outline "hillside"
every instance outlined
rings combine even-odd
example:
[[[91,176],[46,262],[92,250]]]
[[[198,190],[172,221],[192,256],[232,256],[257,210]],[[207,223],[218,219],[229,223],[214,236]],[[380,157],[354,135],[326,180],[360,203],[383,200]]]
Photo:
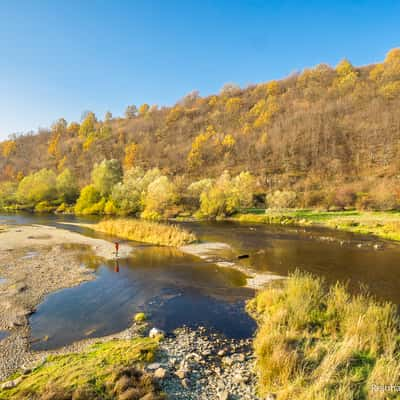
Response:
[[[80,123],[58,120],[50,129],[11,138],[1,144],[0,163],[0,181],[15,181],[44,167],[59,173],[67,168],[77,177],[80,187],[88,183],[93,165],[105,159],[118,159],[126,169],[132,166],[139,166],[146,170],[157,166],[165,174],[188,184],[203,177],[218,177],[227,169],[233,176],[245,170],[258,177],[261,192],[279,189],[290,189],[300,193],[314,192],[357,184],[357,192],[367,192],[378,185],[393,186],[398,183],[400,151],[400,49],[392,49],[381,64],[355,67],[345,59],[334,68],[322,64],[281,80],[258,84],[241,89],[232,84],[225,86],[217,96],[201,97],[194,91],[171,107],[129,106],[125,118],[114,118],[108,113],[101,122],[93,113],[87,113]]]

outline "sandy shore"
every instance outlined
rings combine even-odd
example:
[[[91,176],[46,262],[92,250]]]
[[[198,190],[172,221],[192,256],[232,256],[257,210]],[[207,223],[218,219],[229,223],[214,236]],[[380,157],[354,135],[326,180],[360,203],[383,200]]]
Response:
[[[19,368],[29,365],[38,358],[38,353],[30,352],[30,340],[29,317],[35,310],[36,306],[50,293],[64,288],[71,287],[95,278],[93,271],[83,267],[80,258],[85,251],[91,255],[109,259],[114,257],[114,247],[112,243],[99,239],[89,238],[79,234],[51,227],[33,225],[35,226],[0,226],[0,339],[0,382]],[[120,256],[126,256],[131,252],[131,246],[122,245],[119,252]]]
[[[0,229],[0,252],[25,248],[34,247],[53,246],[65,244],[78,244],[90,246],[95,254],[106,259],[113,259],[115,256],[114,244],[104,240],[87,237],[71,231],[56,228],[42,225],[30,225],[24,226],[8,227],[2,231]],[[124,257],[128,256],[132,249],[129,245],[121,244],[119,248],[119,256]]]

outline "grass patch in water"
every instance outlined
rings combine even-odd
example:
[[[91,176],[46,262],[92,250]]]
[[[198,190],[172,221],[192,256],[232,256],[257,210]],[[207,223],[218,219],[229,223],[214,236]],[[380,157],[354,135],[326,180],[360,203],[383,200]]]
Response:
[[[322,279],[308,274],[296,272],[284,283],[276,284],[262,291],[248,303],[247,308],[251,315],[255,317],[259,325],[254,344],[257,371],[259,375],[259,391],[262,396],[272,393],[277,394],[277,399],[282,400],[296,399],[301,400],[336,400],[391,399],[398,398],[398,392],[382,391],[373,391],[373,385],[395,385],[400,382],[399,321],[395,306],[390,303],[380,303],[367,294],[351,296],[343,284],[327,287]]]
[[[177,247],[195,242],[197,239],[194,234],[176,225],[173,225],[134,219],[126,219],[120,218],[101,221],[93,226],[93,229],[102,232],[118,237],[135,241],[167,246],[173,246]]]
[[[305,210],[283,211],[270,211],[268,210],[264,213],[254,213],[250,210],[247,212],[240,213],[234,216],[234,219],[241,222],[258,223],[307,226],[312,225],[318,225],[355,233],[362,234],[372,235],[386,239],[400,241],[400,212],[370,212],[348,211],[325,211]]]
[[[141,394],[141,396],[148,394],[148,399],[161,399],[153,383],[152,378],[140,369],[143,363],[153,360],[158,344],[157,340],[146,338],[138,338],[131,340],[115,340],[104,343],[93,345],[83,352],[64,355],[49,356],[44,363],[36,368],[30,373],[14,388],[6,390],[0,390],[0,399],[32,399],[65,400],[102,399],[106,400],[116,399],[123,392],[129,389],[131,393]],[[138,398],[133,396],[125,398],[128,400]]]

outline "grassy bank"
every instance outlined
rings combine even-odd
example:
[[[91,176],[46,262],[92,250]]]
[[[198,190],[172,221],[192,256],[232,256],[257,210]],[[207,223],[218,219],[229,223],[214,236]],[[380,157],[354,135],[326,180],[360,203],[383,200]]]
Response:
[[[122,398],[127,399],[141,398],[147,394],[149,400],[163,399],[153,384],[152,377],[145,373],[141,369],[142,364],[152,360],[158,344],[156,340],[145,338],[130,340],[116,340],[105,343],[93,345],[84,352],[48,357],[45,362],[26,375],[16,387],[6,390],[0,390],[0,399],[63,400],[93,400]],[[15,375],[13,379],[22,379]]]
[[[259,389],[262,395],[274,392],[279,400],[293,399],[304,400],[391,399],[398,398],[396,392],[374,390],[374,385],[393,385],[400,383],[399,321],[396,312],[395,306],[389,303],[380,304],[367,295],[351,297],[344,286],[340,284],[327,288],[322,280],[313,276],[296,272],[285,283],[278,287],[270,287],[259,293],[255,299],[248,303],[248,309],[258,322],[259,326],[254,345],[259,376]]]
[[[352,211],[330,212],[324,212],[309,210],[284,211],[280,212],[276,211],[258,212],[255,210],[249,210],[248,212],[236,214],[232,219],[244,222],[249,222],[288,225],[299,225],[303,226],[316,225],[362,234],[374,235],[386,239],[400,241],[400,212],[370,212]]]
[[[176,225],[172,225],[135,219],[112,219],[102,221],[92,226],[93,229],[102,232],[123,238],[136,241],[166,246],[175,246],[177,247],[197,241],[196,235]]]

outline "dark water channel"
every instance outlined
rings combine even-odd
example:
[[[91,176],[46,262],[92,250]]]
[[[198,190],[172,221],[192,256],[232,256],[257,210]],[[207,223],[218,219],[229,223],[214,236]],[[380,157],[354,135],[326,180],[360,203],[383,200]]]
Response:
[[[82,257],[83,263],[96,269],[96,279],[73,288],[65,289],[50,295],[40,305],[30,319],[33,339],[47,338],[34,343],[32,348],[39,349],[55,348],[83,338],[115,333],[130,325],[133,316],[136,312],[144,311],[150,315],[152,324],[168,331],[183,325],[194,327],[200,325],[207,326],[235,338],[250,337],[256,326],[243,310],[244,301],[253,295],[253,290],[243,287],[246,277],[235,269],[222,268],[174,249],[130,243],[135,247],[132,257],[104,263],[93,257]],[[194,231],[202,241],[225,242],[233,246],[233,251],[223,257],[234,259],[240,254],[249,254],[249,258],[241,260],[243,264],[256,270],[285,276],[297,268],[323,276],[329,281],[348,281],[351,290],[357,291],[361,285],[367,285],[372,293],[381,299],[400,304],[400,246],[392,243],[346,233],[319,229],[303,229],[223,222],[213,223],[181,223],[186,227]],[[92,236],[113,240],[114,238],[94,233],[90,230],[70,225],[61,225],[62,222],[95,222],[97,218],[83,219],[72,216],[0,215],[0,219],[15,224],[37,223],[62,227]]]

